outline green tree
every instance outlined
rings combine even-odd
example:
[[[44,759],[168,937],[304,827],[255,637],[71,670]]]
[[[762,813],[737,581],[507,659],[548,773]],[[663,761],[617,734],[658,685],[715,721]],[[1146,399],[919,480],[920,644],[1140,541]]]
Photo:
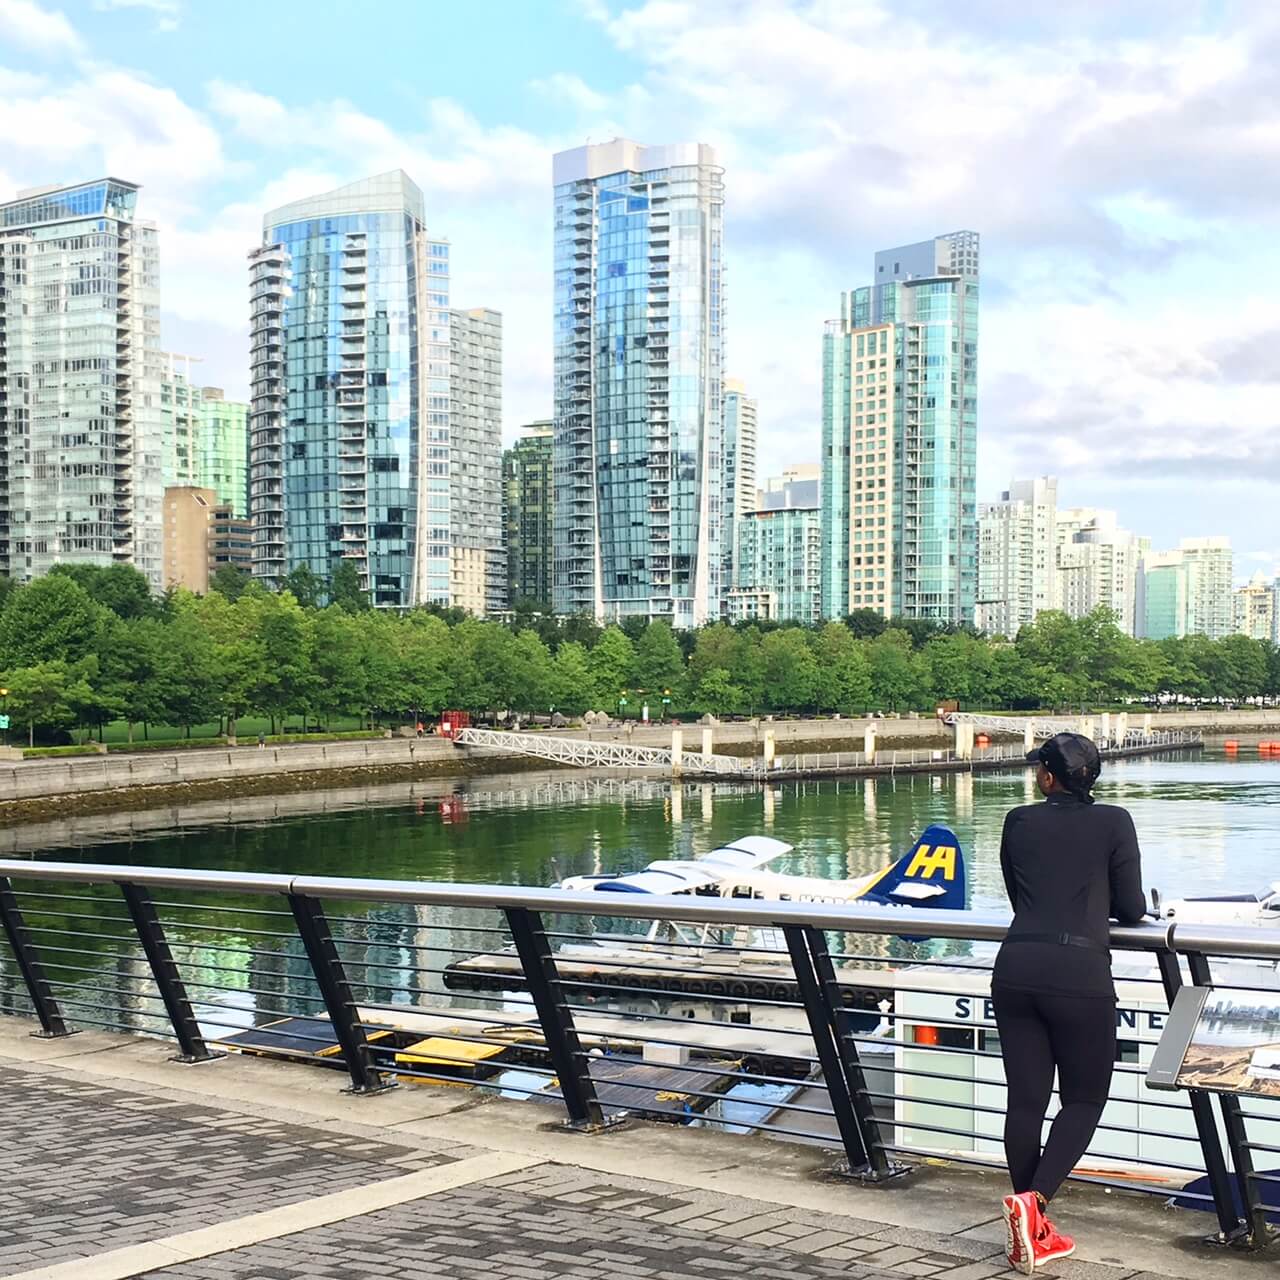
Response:
[[[233,602],[237,602],[253,580],[248,572],[228,562],[218,567],[210,581],[210,590],[216,592],[227,600]]]
[[[862,639],[872,639],[881,634],[887,629],[888,623],[883,614],[877,610],[869,608],[860,608],[854,610],[845,617],[844,624],[855,637]]]
[[[325,592],[326,584],[311,568],[309,562],[301,561],[285,576],[281,589],[290,592],[301,607],[308,610],[317,608]]]
[[[611,626],[604,630],[595,646],[590,652],[588,660],[592,679],[591,687],[596,707],[613,712],[623,690],[632,687],[635,662],[635,653],[631,642],[619,627]]]
[[[308,615],[308,624],[311,630],[312,680],[309,702],[313,713],[328,723],[333,716],[358,710],[364,713],[369,707],[369,682],[366,661],[365,633],[361,620],[333,605]]]
[[[553,702],[556,709],[567,715],[576,715],[590,709],[593,680],[587,648],[575,641],[564,641],[557,650],[553,662]]]
[[[1033,687],[1042,706],[1055,707],[1079,706],[1087,702],[1094,692],[1091,671],[1093,655],[1082,635],[1078,623],[1059,610],[1039,613],[1031,624],[1020,629],[1015,644],[1027,662]]]
[[[652,694],[677,685],[684,674],[684,660],[678,643],[669,624],[664,619],[650,623],[641,633],[635,647],[634,675],[637,685]]]
[[[873,703],[890,710],[919,706],[927,697],[917,655],[912,650],[910,635],[902,630],[891,628],[875,639],[867,643],[866,652],[870,670]]]
[[[435,715],[449,706],[450,689],[446,671],[445,658],[451,643],[451,630],[443,620],[423,611],[416,611],[402,622],[392,624],[396,639],[401,672],[402,701],[404,708],[420,715]]]
[[[1242,634],[1226,636],[1217,642],[1217,656],[1221,671],[1221,682],[1216,691],[1220,696],[1235,698],[1253,697],[1264,692],[1267,683],[1268,669],[1267,645]]]
[[[10,595],[0,622],[0,662],[7,666],[33,666],[52,661],[73,664],[97,650],[105,613],[75,580],[63,574],[49,574],[32,582]]]
[[[730,673],[723,668],[710,668],[703,674],[695,691],[695,700],[698,707],[717,717],[734,713],[741,709],[743,698],[742,691],[732,680]]]
[[[16,721],[28,725],[28,745],[35,746],[35,732],[38,725],[52,730],[65,728],[74,722],[77,704],[91,700],[94,694],[81,671],[64,661],[52,660],[9,669],[0,681],[8,689],[7,702],[9,712]]]
[[[823,627],[816,637],[814,648],[817,661],[816,701],[821,709],[838,711],[845,716],[865,709],[871,701],[870,668],[862,644],[847,625],[832,622]]]
[[[291,713],[301,711],[307,706],[311,690],[311,633],[302,610],[289,594],[276,596],[266,595],[256,602],[255,634],[254,639],[260,660],[255,664],[255,678],[248,688],[249,705],[271,717],[272,731]],[[237,607],[245,604],[248,597],[243,597]]]
[[[809,710],[815,706],[819,689],[819,669],[805,632],[799,628],[787,628],[765,634],[762,644],[764,667],[766,705],[775,710]]]
[[[2,614],[5,603],[10,595],[17,590],[18,584],[7,574],[0,573],[0,614]]]
[[[104,566],[85,564],[60,564],[53,567],[49,573],[70,578],[81,586],[90,598],[124,620],[156,616],[157,609],[148,578],[131,565],[119,564]]]
[[[534,713],[546,711],[555,700],[556,684],[551,654],[536,632],[529,630],[516,635],[510,651],[514,691],[512,706],[517,710]]]
[[[362,612],[370,608],[368,593],[361,588],[359,571],[353,559],[342,558],[337,563],[331,575],[329,590],[329,601],[350,613]]]
[[[200,616],[197,598],[184,591],[175,598],[173,621],[164,628],[163,639],[154,657],[153,681],[160,709],[154,712],[154,721],[182,727],[189,738],[192,726],[219,719],[223,709],[219,679],[220,667],[214,640]]]
[[[921,653],[924,675],[934,701],[956,699],[966,706],[977,707],[988,705],[992,695],[992,645],[969,634],[958,633],[936,636],[927,643]]]

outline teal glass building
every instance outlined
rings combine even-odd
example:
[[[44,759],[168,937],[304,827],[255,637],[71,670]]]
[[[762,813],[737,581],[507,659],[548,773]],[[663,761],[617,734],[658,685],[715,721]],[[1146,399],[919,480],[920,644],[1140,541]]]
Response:
[[[262,247],[250,255],[252,395],[250,410],[250,507],[255,575],[272,584],[303,562],[325,579],[343,559],[353,561],[374,605],[390,607],[450,601],[450,334],[448,245],[427,235],[422,192],[398,169],[284,207],[265,215]]]
[[[875,254],[875,283],[842,295],[840,320],[827,323],[823,351],[823,500],[822,615],[833,619],[865,607],[890,616],[927,618],[946,623],[973,623],[977,596],[978,561],[976,476],[979,238],[976,232],[962,231]]]
[[[557,613],[588,613],[609,622],[629,616],[661,617],[677,627],[692,627],[719,616],[722,566],[720,529],[722,493],[722,173],[711,148],[696,143],[651,147],[619,138],[555,156],[555,398],[554,402],[555,546],[553,606]]]

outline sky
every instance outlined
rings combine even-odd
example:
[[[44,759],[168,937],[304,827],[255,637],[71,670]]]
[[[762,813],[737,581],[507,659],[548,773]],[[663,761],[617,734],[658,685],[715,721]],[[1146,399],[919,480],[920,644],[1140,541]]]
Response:
[[[0,201],[24,187],[110,175],[143,184],[138,213],[161,227],[163,344],[201,359],[195,379],[247,396],[247,259],[269,208],[399,166],[425,190],[429,231],[452,241],[452,305],[503,311],[505,433],[552,412],[552,153],[621,135],[651,144],[696,140],[715,146],[726,173],[727,367],[759,400],[761,475],[818,458],[821,428],[821,332],[846,290],[869,282],[874,251],[962,228],[982,233],[978,499],[991,500],[1015,477],[1058,475],[1060,504],[1110,507],[1160,549],[1185,536],[1230,535],[1239,579],[1280,568],[1280,7],[1269,0],[1059,0],[1043,5],[951,0],[306,0],[0,0]]]

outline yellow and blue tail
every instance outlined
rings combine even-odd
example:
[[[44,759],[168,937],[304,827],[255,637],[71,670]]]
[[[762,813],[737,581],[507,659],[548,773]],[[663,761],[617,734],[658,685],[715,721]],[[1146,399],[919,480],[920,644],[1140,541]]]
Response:
[[[860,896],[859,900],[883,905],[954,909],[961,910],[967,907],[967,892],[965,862],[959,840],[948,827],[930,824],[920,836],[909,853],[878,876]]]

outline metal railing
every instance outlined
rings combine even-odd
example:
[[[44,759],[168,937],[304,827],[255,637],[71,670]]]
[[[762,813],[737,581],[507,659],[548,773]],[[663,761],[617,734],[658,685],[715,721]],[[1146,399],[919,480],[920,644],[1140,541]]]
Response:
[[[563,1106],[571,1125],[593,1132],[626,1115],[754,1132],[842,1149],[852,1175],[878,1183],[904,1172],[903,1157],[933,1155],[990,1166],[997,1158],[1002,1085],[992,1021],[942,1011],[965,998],[981,1007],[990,976],[988,949],[1005,936],[1007,920],[970,912],[561,891],[548,889],[0,860],[0,917],[9,953],[0,948],[0,1011],[38,1018],[43,1036],[63,1036],[87,1026],[173,1037],[182,1063],[200,1063],[252,1044],[345,1068],[353,1091],[373,1095],[401,1081],[446,1081]],[[1113,1099],[1079,1177],[1213,1209],[1221,1241],[1263,1245],[1268,1214],[1280,1212],[1279,1175],[1254,1168],[1254,1155],[1279,1153],[1280,1113],[1264,1102],[1198,1091],[1143,1096],[1144,1126],[1124,1118],[1146,1070],[1131,1054],[1117,1063]],[[1223,958],[1280,962],[1280,931],[1168,922],[1112,929],[1112,947],[1153,957],[1152,969],[1136,979],[1149,1006],[1167,1011],[1182,984],[1211,985]],[[612,943],[561,922],[601,920],[662,927],[670,936],[612,934]],[[903,938],[944,940],[944,956]],[[1182,1189],[1198,1176],[1208,1180],[1204,1193]]]

